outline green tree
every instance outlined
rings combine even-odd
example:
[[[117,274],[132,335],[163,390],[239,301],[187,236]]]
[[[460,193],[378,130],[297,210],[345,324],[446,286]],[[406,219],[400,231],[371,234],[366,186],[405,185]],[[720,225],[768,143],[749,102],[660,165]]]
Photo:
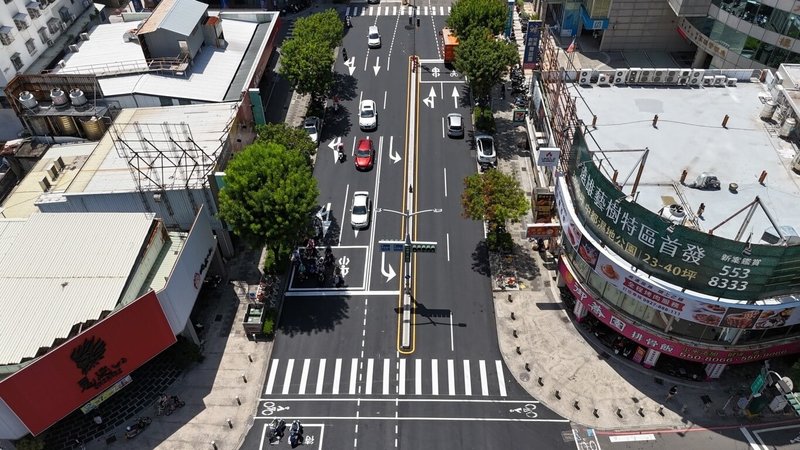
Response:
[[[273,142],[256,142],[235,155],[225,171],[225,187],[220,191],[219,217],[225,221],[236,234],[255,247],[266,246],[284,257],[309,228],[312,213],[317,205],[318,187],[310,167],[300,153],[287,150],[282,146]]]
[[[293,38],[286,41],[282,46],[279,73],[287,79],[294,90],[302,94],[310,94],[316,97],[324,96],[330,89],[333,83],[333,77],[332,66],[334,62],[334,58],[332,50],[327,43],[320,40],[306,40]]]
[[[509,69],[513,65],[519,61],[518,51],[514,45],[504,40],[496,39],[486,31],[482,33],[474,33],[460,43],[455,49],[455,55],[454,68],[466,76],[469,81],[470,88],[474,96],[484,96],[488,94],[493,86]]]
[[[270,123],[257,126],[257,142],[265,144],[271,142],[278,144],[291,151],[295,151],[301,154],[310,165],[311,159],[316,153],[317,147],[304,130],[291,127],[283,123]]]
[[[493,35],[498,35],[504,31],[508,13],[508,8],[505,0],[456,0],[452,5],[452,9],[446,23],[462,41],[475,32],[487,29]]]
[[[344,24],[337,11],[331,8],[325,11],[313,14],[303,18],[298,18],[295,22],[293,33],[293,38],[305,41],[318,41],[327,43],[331,50],[341,43],[344,35]]]
[[[15,447],[19,450],[42,450],[45,448],[45,444],[41,437],[34,437],[30,435],[27,435],[15,443]]]
[[[526,214],[530,206],[519,183],[513,176],[507,175],[498,170],[488,170],[482,173],[475,173],[465,178],[464,183],[465,187],[462,196],[463,215],[467,218],[475,220],[484,220],[488,222],[491,228],[505,224],[506,221],[517,222]]]

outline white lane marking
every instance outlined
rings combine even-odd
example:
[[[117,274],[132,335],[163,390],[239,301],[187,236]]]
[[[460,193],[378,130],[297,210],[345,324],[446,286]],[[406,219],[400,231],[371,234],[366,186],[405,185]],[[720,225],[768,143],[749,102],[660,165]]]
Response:
[[[284,379],[284,384],[282,388],[282,394],[286,396],[289,392],[294,363],[294,359],[289,359],[288,362],[286,371]]]
[[[432,391],[432,395],[439,395],[438,374],[438,359],[432,359],[431,364],[431,377]]]
[[[479,361],[479,366],[481,386],[481,394],[484,396],[488,396],[488,384],[486,366],[484,359]]]
[[[346,216],[349,192],[349,184],[347,184],[346,187],[346,192],[344,197],[343,206],[343,211],[341,216],[341,221],[344,221]],[[340,232],[339,235],[338,239],[337,246],[341,246],[341,242],[342,236],[345,233]]]
[[[356,383],[358,371],[358,358],[352,358],[351,363],[350,377],[349,390],[349,395],[354,395],[356,392]]]
[[[450,316],[450,327],[451,347],[451,351],[455,351],[454,350],[453,321],[453,314],[451,311]],[[449,260],[449,234],[448,236],[448,262]]]
[[[386,70],[389,71],[391,63],[391,58],[396,35],[400,19],[399,14],[396,18],[395,26],[392,35],[392,37],[387,58],[387,65]]]
[[[470,369],[470,364],[469,360],[464,360],[463,363],[464,375],[465,391],[465,395],[472,396],[471,378]]]
[[[415,365],[415,395],[422,395],[422,360],[417,358]]]
[[[500,391],[500,395],[503,397],[507,397],[507,394],[502,363],[500,360],[496,360],[495,362],[497,378]]]
[[[654,434],[634,434],[632,435],[624,435],[608,436],[611,443],[623,442],[653,441],[657,439]]]
[[[447,182],[447,173],[446,168],[443,168],[444,178],[444,193],[445,197],[448,197]]]
[[[446,118],[442,117],[442,138],[445,138],[445,119]]]
[[[381,174],[382,164],[382,154],[383,136],[380,137],[377,159],[377,166],[375,183],[373,193],[373,205],[379,204],[379,182]],[[365,266],[364,274],[366,290],[369,291],[371,284],[371,276],[373,253],[375,252],[367,251],[366,265]],[[376,208],[372,208],[372,215],[370,235],[369,249],[374,248],[375,232],[376,228],[377,216]],[[390,150],[393,141],[393,137],[390,137]]]
[[[268,379],[267,385],[265,391],[265,395],[271,395],[273,389],[277,371],[279,364],[279,359],[273,359]]]
[[[365,395],[372,395],[372,385],[373,387],[372,378],[373,378],[374,362],[373,358],[369,358],[367,364],[367,368],[365,384]]]
[[[382,395],[389,395],[389,390],[390,360],[385,357],[383,365],[383,386]]]
[[[532,418],[534,419],[520,418],[466,417],[423,417],[421,416],[415,417],[375,416],[375,417],[358,415],[349,417],[343,416],[318,416],[292,417],[292,419],[305,421],[316,420],[345,420],[349,421],[356,420],[396,421],[437,421],[468,422],[532,422],[555,423],[569,423],[569,419],[546,419]],[[275,417],[269,416],[259,416],[254,419],[267,419],[271,420]]]
[[[454,360],[448,359],[447,363],[448,369],[448,393],[451,397],[456,395],[455,383],[455,379]]]
[[[326,359],[322,358],[320,362],[317,379],[316,386],[315,395],[322,395],[324,377],[325,375]]]
[[[384,96],[383,108],[385,111],[387,104],[387,99],[388,91],[385,91]]]
[[[757,444],[750,433],[749,432],[746,427],[742,426],[744,427],[740,427],[740,430],[750,445],[750,449],[753,450],[767,450],[767,448],[768,447]]]
[[[334,373],[333,386],[333,390],[332,392],[334,395],[339,394],[340,387],[339,387],[341,376],[342,358],[337,358],[335,362]]]
[[[449,237],[449,233],[446,233],[446,242],[447,258],[448,263],[450,260],[450,250]],[[451,342],[452,340],[452,323],[451,325]]]
[[[306,358],[304,361],[302,370],[301,375],[300,385],[298,390],[298,394],[303,395],[305,394],[307,381],[308,381],[308,377],[310,366],[310,359]]]
[[[372,296],[376,297],[381,296],[389,296],[396,297],[400,294],[398,290],[375,291],[368,290],[348,289],[296,289],[288,291],[284,293],[284,297],[319,297],[334,296],[338,297],[347,296]]]
[[[402,359],[398,362],[400,363],[399,370],[399,379],[398,388],[399,390],[398,395],[405,395],[405,382],[406,364],[406,360]]]

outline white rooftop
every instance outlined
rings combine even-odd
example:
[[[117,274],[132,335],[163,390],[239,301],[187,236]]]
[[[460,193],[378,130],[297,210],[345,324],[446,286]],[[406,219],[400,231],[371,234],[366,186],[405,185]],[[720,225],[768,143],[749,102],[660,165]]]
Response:
[[[92,192],[100,193],[137,191],[137,183],[142,183],[142,189],[149,190],[156,187],[155,183],[147,177],[138,175],[130,168],[125,156],[134,156],[134,150],[138,152],[141,158],[134,158],[134,163],[140,160],[139,167],[153,179],[160,179],[167,188],[185,188],[185,177],[190,176],[188,187],[201,187],[207,179],[202,175],[212,169],[216,162],[223,142],[228,139],[228,130],[236,114],[237,102],[163,107],[122,109],[114,124],[99,142],[80,170],[63,189],[39,196],[39,202],[58,201],[62,194]],[[171,165],[175,161],[183,161],[186,165],[197,161],[201,164],[192,170]],[[163,171],[159,169],[149,170],[142,160],[147,158],[164,167]],[[190,160],[179,147],[168,142],[171,137],[195,159]],[[159,158],[150,144],[156,145],[168,158]],[[188,131],[191,143],[186,137]],[[145,137],[149,143],[139,137]]]
[[[93,73],[99,77],[98,82],[104,95],[108,97],[136,94],[212,102],[222,102],[243,61],[246,52],[255,34],[258,23],[225,18],[223,22],[224,35],[227,45],[224,49],[206,45],[198,52],[185,76],[163,75],[155,72],[110,76],[123,70],[145,70],[147,66],[140,45],[135,42],[128,42],[123,39],[124,33],[136,29],[138,22],[123,22],[97,25],[89,32],[90,40],[79,42],[79,52],[67,54],[64,58],[65,66],[56,73],[78,74]]]
[[[18,363],[22,358],[34,356],[40,347],[50,347],[56,338],[66,337],[74,324],[98,317],[101,311],[114,309],[120,299],[153,223],[153,215],[142,213],[36,213],[26,220],[7,219],[0,221],[0,299],[0,364]]]
[[[591,151],[604,150],[603,154],[595,153],[595,160],[601,159],[607,176],[611,177],[612,167],[618,170],[617,182],[624,184],[623,191],[630,194],[642,152],[609,152],[622,149],[649,149],[639,188],[638,204],[654,212],[669,204],[671,200],[683,205],[700,230],[707,231],[717,226],[758,197],[780,226],[790,226],[800,230],[800,176],[792,171],[789,164],[797,149],[792,143],[777,137],[777,125],[767,123],[758,118],[767,94],[761,83],[740,83],[734,87],[702,87],[698,88],[629,86],[589,87],[574,86],[579,96],[576,102],[578,117],[587,125],[592,123],[592,114],[597,114],[597,130],[588,125],[586,140]],[[680,183],[681,171],[688,170],[686,184],[692,183],[701,172],[709,172],[718,177],[722,189],[709,191],[692,188]],[[752,218],[741,240],[745,240],[753,233],[752,242],[759,243],[763,232],[773,227],[765,213],[759,208]],[[733,239],[744,222],[743,212],[714,231],[714,235]],[[703,219],[694,217],[701,203],[705,204]],[[738,193],[731,193],[728,188],[730,183],[738,183]],[[764,184],[759,184],[758,179],[763,170],[768,174]],[[726,129],[720,125],[727,114],[730,118]],[[652,124],[655,114],[659,116],[656,129]]]

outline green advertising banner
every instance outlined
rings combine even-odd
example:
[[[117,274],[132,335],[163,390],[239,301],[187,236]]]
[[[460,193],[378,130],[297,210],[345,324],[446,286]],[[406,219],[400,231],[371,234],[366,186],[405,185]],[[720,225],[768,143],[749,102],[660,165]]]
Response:
[[[671,223],[657,214],[629,200],[595,165],[582,132],[577,130],[572,151],[576,160],[572,162],[568,178],[577,211],[588,227],[622,258],[640,270],[674,284],[711,296],[750,301],[798,291],[800,286],[800,246],[776,246],[747,243],[715,236],[683,226],[670,227]]]

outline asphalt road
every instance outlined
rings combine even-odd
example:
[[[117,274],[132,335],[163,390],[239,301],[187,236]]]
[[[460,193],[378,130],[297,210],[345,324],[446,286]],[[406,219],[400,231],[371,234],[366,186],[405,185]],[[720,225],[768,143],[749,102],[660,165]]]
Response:
[[[420,27],[409,26],[408,17],[394,13],[398,4],[353,17],[344,39],[348,59],[340,53],[335,64],[339,109],[328,108],[314,172],[320,187],[320,204],[331,209],[331,223],[325,238],[345,274],[345,287],[293,277],[285,301],[255,423],[242,448],[264,448],[267,424],[275,417],[303,420],[307,448],[518,448],[535,442],[545,448],[572,448],[570,424],[530,397],[515,381],[503,362],[497,344],[483,224],[462,218],[460,200],[464,177],[477,170],[470,126],[463,140],[443,137],[443,119],[448,113],[461,112],[467,125],[471,122],[463,77],[435,60],[441,58],[439,30],[446,20],[444,15],[420,15]],[[415,215],[412,237],[418,241],[437,241],[437,253],[416,253],[411,274],[416,304],[413,348],[402,355],[398,346],[398,301],[404,275],[399,253],[381,253],[378,240],[403,240],[403,217],[377,209],[402,211],[440,208],[443,212]],[[349,225],[352,193],[359,190],[369,191],[374,208],[370,228],[356,232]],[[358,138],[372,138],[376,152],[374,169],[364,172],[354,170],[353,154]],[[366,133],[358,128],[358,104],[364,98],[377,102],[378,129]],[[377,25],[382,36],[381,49],[367,49],[366,32],[368,25]],[[421,57],[420,84],[409,87],[411,54]],[[416,139],[407,146],[409,109],[416,110]],[[348,156],[344,164],[336,161],[335,144],[342,141]],[[406,179],[406,168],[412,152],[416,159],[412,179]],[[408,105],[408,89],[419,89],[418,104]],[[414,188],[414,205],[404,204],[409,183]]]

